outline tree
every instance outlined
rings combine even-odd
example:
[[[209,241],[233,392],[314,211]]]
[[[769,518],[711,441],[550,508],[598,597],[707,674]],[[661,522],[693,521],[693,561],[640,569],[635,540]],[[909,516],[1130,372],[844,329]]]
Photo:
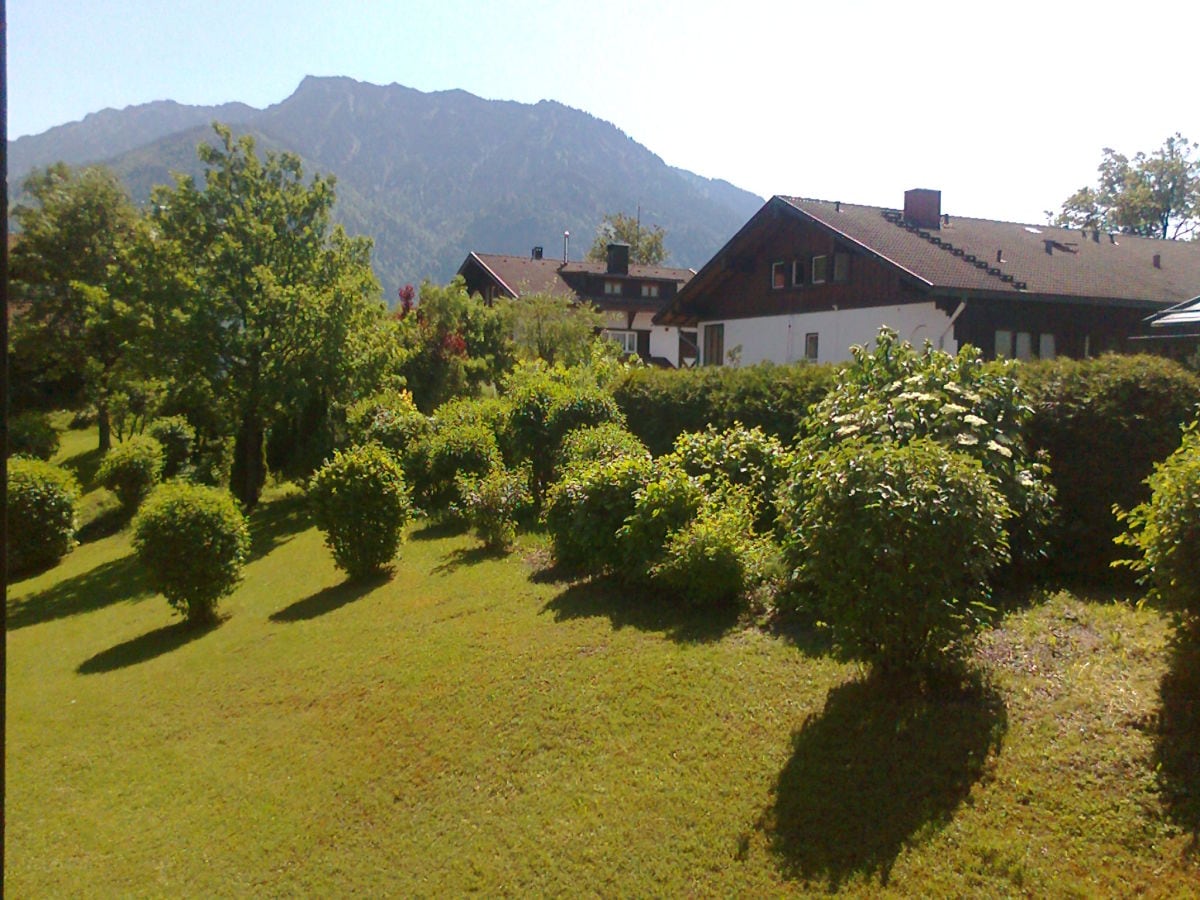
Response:
[[[456,276],[448,285],[440,286],[428,282],[422,283],[417,306],[404,305],[396,313],[401,326],[401,341],[407,355],[401,368],[419,410],[428,414],[447,400],[476,393],[483,384],[496,384],[513,363],[512,345],[501,308],[487,305],[480,296],[468,294],[462,276]]]
[[[607,258],[607,245],[614,242],[627,243],[630,247],[630,262],[645,265],[660,265],[666,257],[664,229],[659,226],[641,226],[640,215],[636,218],[619,212],[614,214],[606,214],[597,230],[596,237],[586,257],[591,260],[604,262]]]
[[[333,178],[316,176],[306,184],[299,158],[291,153],[271,154],[260,160],[250,135],[235,140],[229,128],[216,124],[217,145],[201,144],[197,153],[207,168],[203,189],[189,176],[177,176],[174,188],[160,187],[153,193],[156,277],[149,280],[157,301],[157,335],[178,379],[204,383],[235,437],[231,490],[248,507],[256,503],[266,476],[265,433],[270,422],[315,406],[322,419],[331,407],[375,388],[362,383],[379,376],[379,342],[371,335],[384,321],[384,307],[370,265],[370,239],[348,237],[340,227],[330,230],[330,212],[335,199]]]
[[[24,185],[29,202],[22,202],[12,211],[21,233],[10,254],[10,273],[14,294],[13,356],[15,366],[25,379],[40,381],[57,402],[81,400],[80,391],[86,392],[97,407],[100,449],[105,452],[111,444],[108,402],[118,368],[135,341],[141,324],[127,293],[129,278],[129,250],[138,233],[141,217],[113,172],[100,166],[74,170],[62,163],[31,173]]]
[[[591,344],[597,332],[605,323],[605,317],[590,304],[577,302],[570,296],[541,293],[527,293],[514,300],[507,301],[503,307],[508,329],[520,357],[528,359],[541,359],[551,364],[558,362],[568,365],[582,364],[589,358]]]
[[[1067,227],[1115,231],[1163,239],[1177,239],[1197,235],[1200,224],[1200,156],[1195,154],[1200,145],[1177,133],[1165,141],[1163,146],[1149,155],[1139,152],[1131,159],[1106,147],[1098,171],[1098,182],[1095,187],[1085,186],[1067,198],[1058,214],[1046,212],[1052,224]]]

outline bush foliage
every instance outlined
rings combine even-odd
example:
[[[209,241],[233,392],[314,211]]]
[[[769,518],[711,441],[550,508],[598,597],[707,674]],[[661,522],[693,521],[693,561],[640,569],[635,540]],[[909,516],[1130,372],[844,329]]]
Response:
[[[559,449],[556,471],[562,472],[571,467],[599,461],[606,461],[628,456],[649,457],[649,451],[642,442],[622,425],[615,422],[607,422],[602,424],[578,428],[566,434]]]
[[[548,493],[545,518],[551,537],[556,560],[561,564],[594,575],[620,571],[622,562],[619,533],[626,519],[633,511],[636,495],[650,480],[653,464],[649,458],[633,456],[602,462],[596,462],[569,469]]]
[[[438,426],[427,444],[427,474],[421,486],[422,500],[428,510],[441,512],[453,510],[461,505],[462,498],[458,488],[464,479],[477,479],[504,465],[494,432],[486,424],[466,422]]]
[[[164,462],[162,474],[163,479],[170,479],[185,472],[190,462],[196,439],[195,430],[183,416],[171,416],[155,419],[148,425],[146,433],[162,445]]]
[[[1193,418],[1200,396],[1200,377],[1170,360],[1161,357],[1108,355],[1088,360],[1059,359],[1020,366],[1016,371],[1033,412],[1024,429],[1029,447],[1048,454],[1051,480],[1057,493],[1059,524],[1054,543],[1060,550],[1055,559],[1056,568],[1064,574],[1102,579],[1118,553],[1113,541],[1122,528],[1112,512],[1114,505],[1128,510],[1149,499],[1147,481],[1156,463],[1165,459],[1179,444],[1180,428]]]
[[[1200,612],[1200,426],[1194,421],[1185,431],[1181,445],[1165,460],[1158,464],[1148,480],[1151,498],[1126,513],[1118,512],[1118,518],[1128,524],[1128,531],[1116,539],[1118,543],[1133,548],[1140,555],[1126,564],[1142,575],[1142,579],[1154,595],[1195,613]]]
[[[17,574],[57,564],[73,547],[80,487],[70,473],[45,461],[25,458],[13,458],[7,464],[7,563],[10,574]]]
[[[626,518],[618,534],[624,576],[635,582],[650,582],[653,567],[662,561],[663,553],[670,535],[686,526],[696,518],[709,499],[700,477],[690,475],[669,457],[661,457],[654,462],[650,479],[635,495],[632,510]]]
[[[463,480],[458,488],[465,517],[486,548],[493,550],[507,550],[516,540],[518,517],[532,506],[532,495],[529,488],[530,475],[527,468],[515,471],[498,466],[480,478]]]
[[[230,494],[222,489],[174,481],[158,486],[147,499],[133,521],[133,539],[138,559],[147,572],[151,586],[164,595],[171,605],[190,622],[200,624],[215,621],[218,599],[234,591],[250,549],[250,535],[245,517]]]
[[[336,564],[353,579],[367,577],[386,569],[395,557],[403,537],[403,531],[411,516],[411,499],[400,466],[386,450],[377,444],[371,443],[336,454],[311,479],[308,492],[315,523],[325,534],[325,541],[332,551]]]
[[[813,600],[816,614],[829,625],[836,643],[848,653],[887,670],[914,672],[937,667],[963,647],[963,639],[985,623],[989,573],[1009,555],[1005,524],[1012,511],[977,459],[947,449],[926,436],[903,444],[856,439],[837,443],[831,450],[817,455],[792,485],[785,556]]]
[[[24,456],[44,460],[50,460],[59,448],[59,434],[53,426],[47,413],[38,411],[25,411],[12,416],[8,422],[8,440],[7,455],[12,456]]]
[[[96,474],[97,482],[115,493],[126,512],[133,512],[160,479],[164,466],[164,454],[162,445],[155,439],[147,435],[136,435],[111,448],[102,459]]]

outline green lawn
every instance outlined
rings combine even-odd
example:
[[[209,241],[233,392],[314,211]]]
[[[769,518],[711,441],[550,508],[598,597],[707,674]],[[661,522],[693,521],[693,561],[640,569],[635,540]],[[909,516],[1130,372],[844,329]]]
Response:
[[[125,531],[82,543],[57,569],[9,586],[6,886],[11,896],[520,894],[769,896],[806,890],[911,896],[1200,896],[1194,671],[1172,655],[1168,622],[1154,609],[1060,593],[1009,615],[979,648],[989,679],[973,691],[940,700],[912,698],[826,656],[817,641],[627,597],[610,585],[556,581],[544,568],[545,548],[533,537],[505,559],[482,554],[472,538],[420,529],[404,547],[393,578],[358,587],[345,585],[293,492],[280,491],[254,515],[255,553],[219,627],[199,634],[179,628],[166,602],[143,588]]]

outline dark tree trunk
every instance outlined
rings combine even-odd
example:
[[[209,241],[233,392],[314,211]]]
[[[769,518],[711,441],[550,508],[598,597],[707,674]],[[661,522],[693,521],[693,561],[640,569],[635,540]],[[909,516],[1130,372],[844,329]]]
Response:
[[[106,402],[99,402],[97,406],[98,448],[101,454],[106,453],[111,449],[112,441],[112,433],[110,416],[108,406]]]
[[[258,417],[248,413],[243,419],[236,436],[230,490],[246,508],[253,508],[258,502],[266,476],[264,427]]]

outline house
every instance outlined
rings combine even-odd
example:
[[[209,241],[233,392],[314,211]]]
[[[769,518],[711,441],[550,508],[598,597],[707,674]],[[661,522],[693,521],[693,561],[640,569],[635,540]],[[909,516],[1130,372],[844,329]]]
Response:
[[[1102,352],[1146,349],[1133,340],[1146,316],[1200,294],[1200,244],[952,216],[942,212],[939,190],[907,190],[901,209],[775,196],[689,281],[654,320],[656,324],[698,329],[704,364],[720,364],[732,356],[744,362],[844,361],[852,344],[869,344],[882,324],[917,346],[926,340],[950,352],[969,342],[991,357],[1083,357]]]
[[[1185,360],[1200,352],[1200,295],[1185,302],[1169,307],[1146,318],[1142,332],[1133,339],[1148,341],[1147,347],[1176,359]]]
[[[652,319],[676,297],[677,293],[696,273],[690,269],[630,264],[628,243],[608,244],[606,262],[557,260],[546,258],[541,247],[534,247],[529,257],[491,254],[471,253],[458,270],[470,293],[480,295],[489,302],[499,297],[518,299],[526,293],[548,293],[590,302],[607,317],[607,326],[602,333],[620,344],[624,351],[658,365],[675,367],[695,364],[698,355],[694,330],[667,324],[654,325]]]

